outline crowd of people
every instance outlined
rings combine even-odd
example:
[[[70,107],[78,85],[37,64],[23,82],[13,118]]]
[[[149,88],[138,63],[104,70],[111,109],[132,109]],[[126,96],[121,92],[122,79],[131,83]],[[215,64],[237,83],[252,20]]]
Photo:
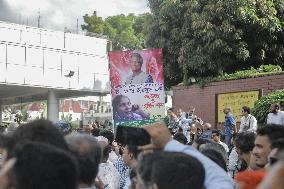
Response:
[[[267,119],[267,124],[259,126],[254,116],[250,114],[250,107],[243,106],[241,122],[239,129],[229,107],[224,108],[225,122],[221,129],[213,129],[213,126],[196,115],[194,107],[190,107],[188,111],[169,109],[167,119],[163,122],[157,122],[144,127],[151,138],[151,143],[143,146],[136,146],[132,143],[120,144],[116,142],[114,133],[110,130],[104,130],[94,125],[86,125],[80,130],[72,130],[63,124],[53,123],[46,120],[38,120],[22,125],[13,124],[0,137],[1,168],[0,173],[0,189],[145,189],[170,189],[174,188],[185,189],[189,188],[198,189],[231,189],[235,188],[244,189],[263,189],[268,188],[279,189],[284,187],[283,177],[284,173],[284,114],[280,109],[279,104],[272,104]]]

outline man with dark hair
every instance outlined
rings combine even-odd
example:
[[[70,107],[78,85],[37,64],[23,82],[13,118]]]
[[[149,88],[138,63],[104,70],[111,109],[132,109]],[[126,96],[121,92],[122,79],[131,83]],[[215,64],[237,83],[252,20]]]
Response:
[[[222,147],[223,145],[223,147],[227,153],[229,152],[229,148],[228,147],[226,143],[225,145],[225,143],[221,141],[221,131],[219,130],[214,129],[216,130],[212,130],[212,140],[217,143],[221,145]]]
[[[270,113],[268,115],[267,120],[267,124],[273,124],[280,125],[284,127],[284,112],[282,111],[280,111],[280,104],[276,103],[275,103],[271,105],[270,109]]]
[[[252,155],[252,151],[254,147],[254,143],[256,138],[256,134],[253,132],[246,131],[244,132],[238,133],[235,140],[236,151],[238,154],[240,159],[245,162],[245,163],[248,167],[249,168],[251,156]]]
[[[200,145],[199,150],[202,154],[205,151],[209,150],[213,150],[219,153],[224,161],[226,165],[228,161],[228,154],[222,145],[219,144],[215,142],[211,143],[208,143]],[[211,159],[210,156],[209,158]],[[212,160],[214,161],[213,158]],[[222,165],[221,167],[223,168]]]
[[[269,124],[271,125],[267,124],[269,125],[265,125],[257,130],[257,134],[255,142],[255,145],[253,149],[253,154],[255,157],[256,161],[256,165],[261,168],[264,168],[268,162],[268,156],[270,153],[272,149],[271,148],[272,143],[277,140],[282,139],[284,138],[284,127],[279,127],[279,125]]]
[[[173,136],[173,140],[174,139],[183,144],[187,144],[187,140],[186,136],[182,133],[177,133]]]
[[[15,144],[21,143],[25,141],[34,141],[49,144],[61,149],[68,150],[68,147],[61,132],[56,127],[52,122],[45,120],[36,120],[23,125],[17,128],[17,129],[10,138],[8,144],[7,142],[7,147],[11,149],[8,153],[8,158],[10,155],[9,153],[13,151],[13,148],[17,145]]]
[[[115,146],[113,146],[114,137],[114,133],[111,131],[108,130],[104,130],[100,132],[99,135],[100,136],[102,136],[108,139],[109,145],[111,149],[111,150],[109,154],[108,160],[112,162],[113,163],[117,160],[118,156],[115,152]]]
[[[77,189],[78,185],[78,171],[76,162],[73,158],[71,154],[63,150],[47,144],[35,142],[25,142],[17,144],[13,151],[12,156],[4,165],[6,170],[8,166],[8,182],[11,188],[18,189]],[[3,177],[3,171],[1,175]]]
[[[199,150],[199,149],[202,144],[213,143],[213,141],[209,139],[198,138],[194,140],[192,144],[192,147],[198,150]]]
[[[255,117],[250,114],[250,108],[246,106],[243,106],[242,109],[242,115],[241,119],[240,128],[239,132],[247,131],[256,132],[257,128],[257,121]]]
[[[147,74],[142,71],[143,60],[142,56],[138,53],[132,53],[130,62],[130,66],[132,71],[132,74],[126,78],[126,80],[125,84],[136,84],[149,83],[153,83],[153,79],[151,75]]]
[[[124,147],[122,156],[124,163],[132,169],[137,166],[138,160],[138,156],[141,151],[142,150],[138,150],[137,146],[131,145],[129,144]],[[129,174],[127,179],[126,177],[126,182],[123,188],[124,189],[128,189],[128,188],[130,185],[130,181]]]
[[[201,163],[195,158],[186,154],[178,152],[155,152],[155,153],[144,155],[138,164],[137,170],[136,183],[136,188],[138,189],[143,188],[148,189],[152,188],[159,189],[171,189],[175,188],[182,189],[192,188],[196,189],[200,189],[204,188],[205,171]]]
[[[231,112],[231,108],[230,107],[226,107],[223,109],[224,115],[225,113],[225,117],[224,130],[225,142],[228,147],[231,147],[231,141],[233,134],[237,132],[236,126],[236,122],[234,117]]]
[[[99,144],[95,138],[89,135],[85,134],[84,134],[77,133],[66,136],[66,140],[70,150],[77,160],[78,161],[80,177],[79,178],[79,188],[91,188],[94,184],[95,179],[97,175],[98,171],[99,164],[101,161],[102,156],[102,152],[101,148]]]

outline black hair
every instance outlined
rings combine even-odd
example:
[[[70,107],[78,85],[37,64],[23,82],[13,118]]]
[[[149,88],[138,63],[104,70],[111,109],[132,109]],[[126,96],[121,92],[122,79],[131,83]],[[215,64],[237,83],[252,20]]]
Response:
[[[280,110],[281,107],[279,103],[274,103],[272,104],[276,109]]]
[[[242,108],[244,112],[248,112],[246,113],[250,114],[250,108],[247,106],[243,106]]]
[[[179,152],[167,152],[156,152],[149,154],[144,155],[138,164],[137,172],[141,177],[143,181],[146,185],[153,184],[157,184],[158,188],[163,189],[171,189],[175,188],[182,189],[186,189],[190,186],[194,186],[195,189],[202,189],[204,185],[205,171],[203,165],[195,158],[189,155]]]
[[[69,146],[70,150],[78,162],[79,170],[79,178],[80,182],[86,184],[90,186],[93,184],[95,178],[96,178],[98,171],[99,164],[101,161],[102,156],[102,152],[101,148],[99,144],[95,138],[89,135],[85,134],[81,134],[77,133],[77,134],[70,135],[66,137],[66,140]]]
[[[182,133],[179,132],[177,133],[173,136],[173,140],[174,139],[182,143],[183,144],[187,144],[187,140],[186,136]]]
[[[280,151],[284,149],[284,138],[279,138],[281,139],[278,139],[272,142],[272,148],[277,148],[279,152]]]
[[[110,145],[106,145],[108,146],[104,147],[103,152],[102,156],[103,155],[102,159],[103,157],[103,160],[107,160],[109,158],[109,154],[111,151],[111,146]]]
[[[272,124],[267,124],[263,125],[264,126],[258,128],[257,131],[257,135],[262,136],[268,135],[267,136],[269,139],[271,143],[271,144],[275,141],[279,139],[284,138],[284,127],[280,125]]]
[[[17,145],[15,144],[21,143],[25,141],[31,141],[44,143],[52,145],[65,150],[68,150],[68,147],[63,135],[56,127],[52,122],[46,120],[40,119],[42,120],[38,120],[30,122],[19,127],[13,134],[9,140],[10,140],[8,146],[6,146],[8,150],[8,156],[9,158],[10,154],[13,150],[13,148]]]
[[[217,129],[213,129],[215,130],[212,130],[212,134],[216,134],[217,136],[221,136],[221,131]]]
[[[102,130],[104,131],[100,131],[99,135],[104,137],[108,139],[109,145],[113,145],[112,144],[114,140],[114,133],[112,131],[106,130]]]
[[[213,141],[209,139],[198,138],[194,140],[194,144],[195,142],[197,145],[197,150],[199,150],[200,145],[210,143],[215,143]]]
[[[98,128],[95,128],[91,130],[92,135],[95,137],[100,136],[100,133],[102,130]]]
[[[243,153],[248,153],[252,151],[254,147],[254,143],[256,138],[256,134],[253,132],[246,131],[244,132],[238,133],[236,137],[235,142],[236,147],[240,149]]]
[[[227,167],[226,162],[223,157],[221,153],[215,150],[211,149],[206,149],[202,151],[202,155],[203,154],[206,156],[218,165],[227,172]]]
[[[78,169],[77,164],[75,160],[71,154],[63,150],[47,144],[35,142],[24,142],[17,144],[13,152],[12,156],[16,158],[16,163],[12,168],[10,172],[10,177],[12,186],[17,189],[76,189],[78,186]]]
[[[142,152],[142,151],[138,149],[138,146],[129,144],[126,145],[126,146],[128,150],[129,153],[133,154],[134,158],[137,159],[140,152]]]

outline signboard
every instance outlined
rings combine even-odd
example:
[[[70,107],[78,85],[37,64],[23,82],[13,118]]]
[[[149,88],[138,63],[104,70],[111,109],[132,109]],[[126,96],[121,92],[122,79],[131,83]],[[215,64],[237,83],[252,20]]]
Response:
[[[224,107],[229,107],[232,109],[232,113],[236,119],[237,122],[240,122],[240,120],[242,112],[242,108],[243,106],[247,106],[251,108],[251,110],[254,106],[255,101],[259,99],[261,95],[261,91],[258,90],[256,91],[236,92],[232,93],[218,94],[216,95],[217,103],[216,102],[217,106],[216,108],[217,112],[217,122],[222,124],[225,120],[225,116],[223,112]]]
[[[113,117],[115,125],[140,126],[151,123],[164,116],[164,98],[164,81],[163,72],[162,49],[148,49],[150,50],[132,51],[115,51],[109,53],[111,86],[112,90],[112,97]]]

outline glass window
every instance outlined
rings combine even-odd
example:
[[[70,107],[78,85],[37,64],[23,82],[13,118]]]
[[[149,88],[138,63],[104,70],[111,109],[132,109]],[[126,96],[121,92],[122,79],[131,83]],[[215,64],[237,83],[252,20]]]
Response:
[[[4,44],[0,44],[0,63],[6,63],[6,45]]]
[[[78,71],[78,56],[79,55],[75,54],[62,53],[62,68],[65,70],[69,70]]]
[[[9,45],[7,47],[7,62],[11,64],[14,64],[25,65],[25,47],[21,46],[17,46]]]
[[[57,51],[44,50],[44,67],[46,68],[61,69],[61,52]]]
[[[7,79],[6,77],[7,83],[11,83],[24,84],[24,80],[26,72],[25,67],[24,65],[18,65],[8,64],[7,67]]]
[[[34,48],[27,48],[26,53],[26,63],[28,67],[33,66],[39,67],[43,67],[43,49],[41,48],[38,49]]]

